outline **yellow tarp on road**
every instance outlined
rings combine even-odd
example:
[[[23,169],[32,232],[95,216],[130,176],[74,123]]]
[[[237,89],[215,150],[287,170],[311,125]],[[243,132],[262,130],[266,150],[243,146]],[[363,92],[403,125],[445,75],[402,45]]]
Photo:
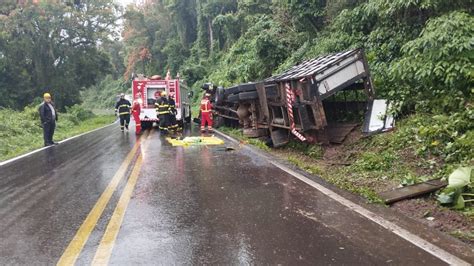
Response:
[[[166,138],[168,142],[174,146],[186,146],[207,145],[220,145],[224,144],[224,141],[214,136],[210,136],[212,137],[186,137],[183,139],[178,139]]]

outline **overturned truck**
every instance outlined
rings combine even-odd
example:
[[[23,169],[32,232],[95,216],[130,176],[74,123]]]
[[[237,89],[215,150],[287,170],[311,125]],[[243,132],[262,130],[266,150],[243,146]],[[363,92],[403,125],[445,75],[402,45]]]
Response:
[[[218,88],[214,92],[214,105],[217,116],[215,120],[217,127],[222,125],[233,126],[239,125],[243,127],[243,134],[248,137],[270,137],[275,147],[281,146],[289,142],[293,138],[312,143],[341,143],[350,132],[362,124],[363,132],[367,134],[375,132],[387,130],[393,127],[393,119],[386,115],[387,105],[386,100],[374,100],[374,90],[363,49],[356,49],[348,51],[320,57],[303,62],[278,75],[269,78],[261,82],[241,84],[227,89]]]

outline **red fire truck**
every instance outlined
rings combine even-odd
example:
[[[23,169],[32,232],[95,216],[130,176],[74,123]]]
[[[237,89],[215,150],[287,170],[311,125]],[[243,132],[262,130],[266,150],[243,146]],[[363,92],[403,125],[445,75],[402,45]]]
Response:
[[[162,91],[166,91],[169,96],[175,99],[177,112],[176,118],[179,123],[183,124],[191,122],[191,109],[189,97],[192,97],[192,92],[188,90],[186,86],[181,82],[179,78],[173,79],[169,78],[168,74],[166,80],[157,75],[148,78],[142,75],[138,75],[133,79],[132,86],[133,101],[138,101],[141,106],[141,111],[140,118],[142,126],[144,129],[152,127],[154,122],[158,122],[158,118],[156,113],[155,104],[156,100],[159,98]]]

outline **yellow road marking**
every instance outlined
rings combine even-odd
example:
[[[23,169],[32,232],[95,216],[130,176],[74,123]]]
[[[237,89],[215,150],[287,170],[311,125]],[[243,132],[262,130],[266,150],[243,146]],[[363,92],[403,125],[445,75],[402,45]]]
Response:
[[[102,239],[92,262],[92,265],[107,265],[109,261],[112,251],[126,211],[138,178],[142,163],[142,159],[141,155],[139,155],[133,169],[129,179],[124,189],[111,218]]]
[[[95,227],[106,206],[123,177],[126,173],[129,166],[134,158],[139,147],[140,140],[137,141],[127,156],[110,182],[82,224],[72,240],[57,263],[58,266],[69,265],[73,265],[77,259],[81,252],[91,233]]]

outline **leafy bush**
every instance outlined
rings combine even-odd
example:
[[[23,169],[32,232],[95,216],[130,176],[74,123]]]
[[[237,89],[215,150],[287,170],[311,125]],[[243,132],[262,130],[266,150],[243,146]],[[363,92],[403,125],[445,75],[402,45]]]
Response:
[[[130,88],[127,84],[120,80],[114,80],[112,76],[108,75],[97,85],[91,87],[81,93],[81,98],[83,102],[82,106],[89,109],[113,109],[115,104],[117,95],[123,92],[131,92],[131,85]]]
[[[441,204],[453,206],[456,209],[463,209],[467,206],[465,205],[474,202],[474,176],[472,172],[474,168],[472,167],[459,167],[451,173],[448,179],[448,186],[439,193],[437,199]]]
[[[379,153],[369,152],[363,153],[360,159],[355,163],[355,167],[361,170],[372,171],[391,170],[392,166],[399,158],[391,151],[387,150]]]
[[[209,79],[217,84],[229,85],[237,83],[252,81],[262,79],[271,75],[273,70],[281,64],[288,56],[291,49],[297,47],[297,42],[299,35],[291,31],[279,22],[266,15],[247,17],[251,25],[243,37],[238,40],[223,57],[215,71],[210,74]]]
[[[73,115],[71,116],[75,117],[80,121],[82,121],[95,117],[95,115],[91,110],[87,109],[80,105],[74,105],[74,106],[66,108],[68,114]]]
[[[432,110],[440,113],[462,109],[466,102],[472,101],[472,93],[471,89],[474,79],[474,48],[473,38],[474,34],[474,18],[466,13],[457,11],[446,15],[429,20],[419,37],[405,44],[402,48],[402,57],[390,69],[393,87],[392,93],[393,99],[410,106],[414,106],[421,110]]]
[[[412,147],[417,155],[426,157],[431,156],[437,156],[446,163],[453,164],[458,164],[467,163],[473,160],[472,146],[474,148],[474,124],[471,122],[474,118],[474,110],[469,108],[461,112],[453,113],[449,115],[439,115],[431,116],[428,114],[420,114],[409,117],[399,128],[391,140],[390,144],[396,148]]]
[[[286,148],[288,148],[302,152],[303,154],[308,156],[314,159],[321,159],[323,156],[324,151],[322,147],[318,145],[311,144],[305,143],[298,141],[294,141],[293,139],[287,146],[286,144]]]

